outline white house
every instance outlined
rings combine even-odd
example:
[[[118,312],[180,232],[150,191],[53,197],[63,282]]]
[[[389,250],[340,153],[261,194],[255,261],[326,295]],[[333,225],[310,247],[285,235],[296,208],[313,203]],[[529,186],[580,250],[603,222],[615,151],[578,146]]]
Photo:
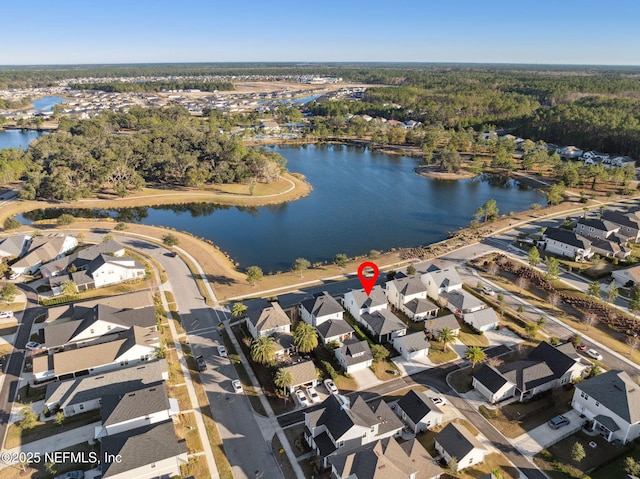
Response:
[[[302,301],[299,308],[300,314],[303,321],[316,327],[326,321],[331,320],[343,320],[344,309],[327,291]]]
[[[9,260],[13,258],[18,258],[25,254],[28,250],[32,237],[25,234],[20,234],[0,239],[0,260]]]
[[[427,293],[430,298],[437,301],[443,293],[450,293],[462,290],[462,281],[457,271],[453,268],[449,268],[445,269],[432,269],[423,274],[421,278],[427,289]]]
[[[351,315],[354,319],[359,320],[359,319],[363,313],[373,313],[387,308],[388,305],[386,296],[381,286],[377,285],[371,290],[371,295],[367,295],[363,289],[355,290],[351,290],[344,295],[343,300],[343,304],[345,308]]]
[[[145,274],[144,266],[139,262],[131,258],[108,256],[103,254],[91,262],[87,269],[87,273],[93,280],[95,289],[109,285],[120,283],[125,281],[144,278]]]
[[[450,292],[445,292],[441,293],[441,298],[447,301],[446,307],[457,316],[461,318],[466,314],[481,310],[487,307],[485,303],[466,291],[462,290],[458,290]]]
[[[427,356],[430,347],[430,343],[426,337],[425,333],[421,331],[397,337],[393,339],[393,346],[401,355],[404,359],[409,360]]]
[[[251,309],[247,310],[246,324],[249,332],[254,339],[260,336],[269,336],[278,332],[290,332],[291,322],[289,318],[280,305],[276,302],[271,302],[269,306],[263,308]]]
[[[341,344],[353,338],[354,330],[345,320],[331,320],[326,321],[319,325],[316,329],[323,344],[327,344],[335,341]]]
[[[422,432],[431,427],[442,424],[444,414],[440,408],[428,397],[422,392],[417,392],[412,389],[396,402],[395,413],[405,422],[414,433]]]
[[[460,325],[457,319],[452,313],[448,315],[442,316],[425,321],[425,331],[430,337],[435,338],[444,327],[449,328],[452,332],[454,336],[458,336],[460,329]]]
[[[387,300],[396,308],[401,309],[404,304],[414,299],[420,298],[425,299],[427,294],[426,288],[418,276],[406,276],[402,274],[398,274],[395,279],[387,282],[385,291],[387,296]]]
[[[628,287],[632,287],[637,284],[640,280],[640,265],[637,265],[626,268],[618,270],[612,271],[611,276],[615,279],[619,286]]]
[[[609,210],[605,210],[602,214],[602,220],[607,221],[619,226],[620,228],[616,234],[621,237],[629,241],[636,243],[640,241],[640,222],[632,215]]]
[[[473,374],[472,385],[474,389],[487,399],[490,403],[494,404],[503,400],[515,396],[516,385],[510,381],[499,371],[490,365],[484,364]]]
[[[50,235],[37,236],[32,239],[27,252],[18,260],[11,267],[14,272],[21,274],[34,274],[43,264],[60,258],[78,246],[77,238],[73,236],[58,234],[48,234]]]
[[[114,240],[108,240],[77,250],[71,254],[50,262],[40,267],[40,272],[45,279],[54,276],[68,273],[70,267],[74,270],[84,270],[94,260],[101,254],[117,257],[121,257],[125,255],[125,250],[124,246]]]
[[[415,298],[402,305],[401,310],[408,318],[415,322],[427,320],[429,318],[433,318],[437,316],[439,309],[440,308],[428,299],[419,298]]]
[[[389,342],[397,337],[404,336],[407,330],[407,325],[390,311],[386,309],[384,309],[371,313],[363,313],[360,318],[359,323],[363,325],[376,340],[378,343]]]
[[[487,449],[473,436],[465,426],[451,422],[439,433],[435,437],[435,448],[444,458],[448,464],[453,457],[456,458],[459,471],[484,461],[485,454],[488,453]]]
[[[626,372],[618,370],[611,370],[576,384],[571,405],[579,414],[583,414],[593,421],[592,429],[598,432],[608,441],[619,440],[623,445],[640,437],[640,387]]]
[[[339,348],[335,349],[334,353],[338,361],[347,373],[351,373],[360,370],[365,369],[371,366],[373,361],[372,353],[367,341],[354,339],[349,341],[345,341],[343,345]]]
[[[594,253],[591,248],[591,241],[577,233],[562,229],[549,227],[544,232],[542,241],[540,243],[544,250],[559,255],[571,258],[577,261],[581,261],[590,259]]]
[[[496,329],[499,323],[499,319],[495,311],[491,308],[485,308],[472,312],[463,314],[463,320],[468,324],[478,331],[486,331]]]

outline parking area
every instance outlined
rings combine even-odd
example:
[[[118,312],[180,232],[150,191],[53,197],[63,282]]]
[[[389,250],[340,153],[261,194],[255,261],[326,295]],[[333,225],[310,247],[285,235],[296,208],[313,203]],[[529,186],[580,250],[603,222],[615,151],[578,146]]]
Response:
[[[513,443],[522,453],[528,456],[533,456],[542,450],[581,429],[584,420],[578,416],[578,413],[572,409],[562,414],[571,422],[567,425],[556,429],[551,428],[545,421],[545,423],[514,439]]]

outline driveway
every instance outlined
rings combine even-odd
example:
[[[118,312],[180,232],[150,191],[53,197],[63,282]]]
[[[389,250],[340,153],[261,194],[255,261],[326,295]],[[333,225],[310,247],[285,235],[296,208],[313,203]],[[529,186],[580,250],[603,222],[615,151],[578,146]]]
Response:
[[[564,438],[581,429],[584,420],[580,418],[578,413],[572,409],[562,415],[570,420],[570,424],[557,429],[553,429],[546,423],[545,423],[522,435],[514,439],[514,444],[523,454],[531,457],[539,452],[543,449],[554,444]]]
[[[367,389],[375,386],[381,383],[382,381],[378,379],[374,373],[368,368],[366,368],[361,370],[351,373],[351,375],[358,384],[358,389],[361,390]]]

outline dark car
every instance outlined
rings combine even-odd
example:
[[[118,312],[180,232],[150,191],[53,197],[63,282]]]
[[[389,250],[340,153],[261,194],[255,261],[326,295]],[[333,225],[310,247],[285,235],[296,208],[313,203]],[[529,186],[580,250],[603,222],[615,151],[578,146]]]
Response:
[[[197,367],[199,371],[203,371],[207,369],[206,363],[203,356],[201,355],[199,355],[195,357],[196,361]]]
[[[168,253],[167,256],[174,258],[178,256],[178,253],[174,251],[172,251]]]
[[[548,423],[551,428],[556,429],[560,428],[566,425],[570,424],[570,423],[569,419],[564,416],[560,415],[555,417],[551,419]]]

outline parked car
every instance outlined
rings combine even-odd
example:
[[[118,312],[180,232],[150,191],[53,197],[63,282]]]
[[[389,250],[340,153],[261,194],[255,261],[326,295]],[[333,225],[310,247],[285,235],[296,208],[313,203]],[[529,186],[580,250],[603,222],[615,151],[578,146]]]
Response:
[[[36,342],[32,341],[26,343],[25,348],[28,350],[37,350],[42,348],[42,345]]]
[[[178,253],[174,251],[172,251],[167,254],[170,257],[174,258],[178,256]]]
[[[223,357],[227,357],[227,354],[225,346],[221,345],[217,347],[217,348],[219,355]]]
[[[203,371],[207,369],[206,363],[203,356],[201,355],[199,355],[195,357],[196,361],[197,367],[199,371]]]
[[[442,406],[447,404],[447,400],[442,397],[433,397],[432,399],[433,403],[437,405],[438,406]]]
[[[481,290],[486,294],[491,296],[495,296],[496,293],[495,292],[491,287],[486,286],[482,286]]]
[[[84,477],[84,472],[81,470],[73,470],[75,471],[70,471],[60,475],[54,477],[56,478],[53,479],[83,479]]]
[[[14,280],[18,278],[20,275],[20,273],[13,272],[15,273],[12,273],[9,277],[10,280]]]
[[[307,407],[309,406],[309,402],[305,394],[301,389],[297,389],[295,392],[296,399],[298,400],[299,404],[303,407]]]
[[[597,350],[593,349],[588,349],[586,352],[589,356],[597,360],[601,361],[603,358],[602,356]]]
[[[576,347],[581,351],[585,351],[587,348],[586,344],[583,343]]]
[[[569,419],[562,415],[558,415],[560,416],[553,417],[548,423],[551,428],[556,429],[560,428],[566,425],[570,424],[570,423]]]
[[[14,315],[12,311],[2,311],[4,312],[0,312],[0,319],[4,319],[13,317],[13,315]]]
[[[235,393],[241,393],[243,392],[243,388],[240,381],[238,380],[233,380],[232,382],[232,386]]]
[[[307,394],[311,400],[312,403],[316,403],[320,402],[320,397],[317,392],[313,386],[308,386],[306,389]]]
[[[330,394],[338,394],[338,389],[335,384],[331,379],[325,379],[323,383],[325,387]]]

